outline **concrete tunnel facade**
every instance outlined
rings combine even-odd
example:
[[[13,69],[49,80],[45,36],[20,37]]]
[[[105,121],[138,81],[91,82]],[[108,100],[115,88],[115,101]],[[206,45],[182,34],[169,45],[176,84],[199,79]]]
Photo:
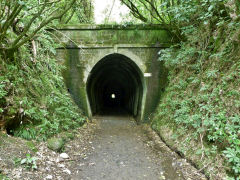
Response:
[[[57,29],[59,30],[54,32],[56,37],[62,40],[63,46],[58,48],[56,58],[62,64],[66,67],[63,71],[63,77],[67,88],[73,99],[85,115],[91,118],[95,115],[102,114],[110,114],[119,110],[123,110],[135,118],[138,123],[147,122],[159,103],[159,99],[163,92],[167,84],[167,71],[162,62],[158,61],[159,56],[158,53],[160,49],[168,47],[172,44],[172,39],[165,27],[161,25],[133,25],[127,26],[115,25],[81,25],[73,26],[63,25]]]
[[[144,100],[144,96],[146,89],[143,74],[137,65],[129,58],[121,54],[115,53],[106,56],[99,61],[93,68],[90,73],[87,82],[87,93],[92,115],[100,114],[119,113],[124,111],[128,113],[134,117],[142,117],[142,105]]]

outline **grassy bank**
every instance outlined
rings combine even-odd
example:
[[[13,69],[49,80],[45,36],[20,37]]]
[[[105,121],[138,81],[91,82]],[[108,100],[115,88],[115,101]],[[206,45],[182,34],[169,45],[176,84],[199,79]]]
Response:
[[[166,67],[169,69],[169,84],[161,100],[152,123],[152,126],[171,147],[183,154],[194,163],[212,179],[230,179],[240,179],[240,169],[240,68],[240,32],[239,30],[240,24],[238,20],[222,19],[216,25],[210,20],[209,22],[196,28],[192,26],[187,27],[186,32],[188,40],[172,48],[160,51],[161,56],[160,60],[165,62]]]
[[[51,38],[46,31],[45,37],[39,37],[36,42],[37,50],[35,56],[33,55],[31,46],[26,45],[21,47],[13,58],[4,59],[2,55],[0,63],[0,109],[1,113],[0,118],[1,127],[6,129],[8,133],[28,139],[34,139],[45,140],[49,137],[64,130],[72,129],[78,127],[83,124],[86,119],[82,114],[78,107],[74,104],[64,84],[61,72],[64,67],[58,64],[56,59],[54,57],[56,45],[52,42]]]

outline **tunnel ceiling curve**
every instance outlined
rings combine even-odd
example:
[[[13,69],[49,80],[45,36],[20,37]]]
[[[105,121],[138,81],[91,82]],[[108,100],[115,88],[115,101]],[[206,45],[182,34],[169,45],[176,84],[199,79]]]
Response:
[[[106,56],[102,59],[94,66],[89,75],[87,82],[87,92],[92,114],[94,115],[96,114],[107,113],[110,111],[119,110],[123,110],[135,117],[140,115],[142,105],[142,101],[144,88],[144,83],[143,74],[137,65],[132,60],[125,56],[120,54],[112,54]]]

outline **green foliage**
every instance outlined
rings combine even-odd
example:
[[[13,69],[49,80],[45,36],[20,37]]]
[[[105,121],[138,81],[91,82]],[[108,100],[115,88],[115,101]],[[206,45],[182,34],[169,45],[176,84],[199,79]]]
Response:
[[[36,0],[30,1],[24,1],[2,0],[0,8],[0,103],[0,127],[5,126],[9,132],[15,135],[29,140],[32,139],[45,140],[49,137],[64,130],[73,129],[83,124],[85,119],[78,108],[73,102],[67,91],[60,72],[65,68],[54,59],[56,52],[57,45],[52,38],[52,34],[44,29],[51,24],[57,24],[66,20],[71,23],[72,15],[68,10],[73,11],[74,8],[82,9],[84,12],[90,10],[82,6],[92,2],[89,0],[81,1],[77,0],[65,1],[66,0],[49,2],[48,0],[40,1]],[[74,11],[75,15],[79,12]]]
[[[0,89],[1,119],[5,119],[6,126],[10,129],[14,135],[30,140],[31,139],[45,140],[49,137],[64,130],[72,129],[78,127],[84,123],[85,119],[78,108],[73,102],[66,88],[62,77],[61,72],[64,67],[58,63],[53,57],[55,53],[55,45],[47,31],[43,35],[36,39],[39,48],[37,50],[35,59],[33,59],[32,54],[28,47],[24,46],[19,49],[18,60],[17,62],[8,62],[2,61],[0,68],[2,69],[1,73]]]
[[[223,152],[227,158],[228,162],[234,165],[233,168],[232,166],[234,172],[237,174],[239,174],[240,172],[240,143],[238,138],[238,144],[237,142],[236,146],[233,146],[229,148],[225,148],[227,149],[223,151]]]
[[[4,77],[0,77],[0,106],[3,102],[4,104],[4,102],[3,98],[7,95],[7,91],[5,90],[6,82],[3,78]],[[0,113],[3,113],[4,110],[0,107]]]
[[[54,1],[50,2],[47,0],[42,1],[34,0],[23,1],[7,0],[2,0],[0,8],[0,42],[1,40],[0,49],[0,54],[4,55],[5,59],[10,59],[8,60],[13,61],[13,54],[22,46],[35,38],[36,35],[41,33],[44,28],[55,20],[56,21],[66,14],[73,6],[77,0],[65,1]]]
[[[191,134],[190,139],[197,141],[202,144],[202,148],[195,153],[202,157],[206,156],[213,161],[216,155],[220,154],[226,159],[229,175],[234,178],[239,178],[240,172],[240,113],[239,109],[240,99],[239,89],[240,79],[240,60],[239,62],[240,43],[239,30],[240,24],[237,18],[231,19],[230,14],[235,8],[224,5],[228,2],[219,0],[194,1],[190,0],[185,3],[170,7],[174,13],[172,20],[179,25],[182,34],[186,39],[178,44],[170,48],[159,51],[160,56],[159,60],[164,62],[169,70],[169,84],[160,103],[160,106],[152,125],[160,129],[161,126],[166,125],[173,129],[175,139],[183,136],[187,132]],[[187,151],[186,146],[191,141],[187,138],[181,143],[184,144],[182,151]],[[214,176],[213,172],[210,177]]]
[[[60,20],[60,23],[76,24],[79,23],[92,23],[94,19],[94,13],[93,0],[77,0],[76,3],[76,5],[71,8],[69,12],[67,12],[67,15],[62,17]]]
[[[215,64],[213,59],[208,60],[204,58],[207,52],[202,53],[197,50],[193,51],[193,48],[182,44],[180,49],[174,48],[162,51],[160,60],[164,61],[170,70],[170,83],[162,102],[159,107],[159,109],[166,109],[163,111],[161,110],[158,115],[158,119],[160,119],[166,123],[171,119],[176,124],[184,127],[189,130],[194,129],[197,137],[204,136],[208,143],[217,145],[218,151],[222,151],[231,167],[234,174],[239,174],[240,170],[240,166],[239,162],[240,158],[240,139],[239,135],[240,131],[240,123],[239,102],[240,96],[238,91],[240,82],[239,65],[239,61],[233,57],[232,61],[226,63],[222,63],[226,57],[218,57],[219,64]],[[193,54],[197,54],[197,56],[193,56]]]
[[[0,173],[0,180],[10,180],[7,176],[3,175]]]
[[[26,158],[20,159],[22,158],[14,158],[14,164],[18,166],[18,165],[22,165],[27,169],[36,170],[37,168],[37,162],[36,162],[38,158],[34,157],[30,157],[32,156],[30,154],[26,154]]]
[[[32,44],[33,55],[36,56],[35,52],[36,48],[34,42],[38,38],[44,37],[44,29],[49,27],[51,25],[55,25],[61,23],[80,23],[92,22],[93,18],[93,11],[92,0],[73,0],[69,1],[65,0],[54,1],[44,0],[43,1],[35,0],[18,1],[14,0],[2,0],[0,3],[0,55],[6,60],[13,61],[17,58],[14,56],[18,49],[24,45],[28,45]]]
[[[27,141],[26,144],[31,151],[36,152],[38,151],[37,147],[35,145],[32,141]]]

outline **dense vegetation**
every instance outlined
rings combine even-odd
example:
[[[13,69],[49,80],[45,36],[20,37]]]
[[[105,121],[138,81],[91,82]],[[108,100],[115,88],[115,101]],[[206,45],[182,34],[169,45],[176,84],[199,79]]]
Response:
[[[228,176],[228,179],[240,179],[240,60],[240,0],[125,0],[121,0],[130,10],[134,17],[145,23],[159,23],[164,25],[173,36],[176,44],[170,48],[159,51],[160,61],[164,61],[169,71],[169,83],[162,96],[156,113],[152,121],[152,126],[170,146],[174,147],[194,163],[212,179],[223,179],[223,176]],[[51,32],[45,30],[52,25],[56,25],[60,23],[85,23],[92,22],[93,14],[92,2],[88,0],[62,0],[58,1],[40,0],[0,0],[0,128],[7,128],[8,132],[28,139],[37,138],[43,140],[63,130],[71,129],[80,125],[84,122],[85,118],[80,111],[72,101],[65,87],[61,75],[61,71],[64,67],[58,64],[54,58],[57,43],[53,41]]]
[[[0,3],[0,98],[0,128],[6,128],[9,133],[28,139],[44,139],[61,131],[80,126],[86,119],[72,101],[65,87],[61,73],[63,66],[58,63],[54,57],[56,52],[57,44],[53,40],[52,34],[47,29],[52,25],[56,25],[60,23],[75,23],[92,21],[93,13],[91,1],[85,0],[58,1],[38,0],[19,1],[11,0],[2,0]]]
[[[175,35],[176,41],[180,42],[168,49],[160,50],[160,61],[164,61],[166,66],[169,70],[169,84],[162,97],[159,106],[152,123],[153,128],[159,132],[164,140],[197,164],[201,170],[205,170],[211,179],[223,179],[224,170],[234,179],[240,178],[240,84],[240,30],[239,1],[215,0],[206,0],[158,1],[142,0],[138,1],[128,0],[122,0],[131,10],[134,16],[145,22],[161,23],[167,25],[170,32]]]

